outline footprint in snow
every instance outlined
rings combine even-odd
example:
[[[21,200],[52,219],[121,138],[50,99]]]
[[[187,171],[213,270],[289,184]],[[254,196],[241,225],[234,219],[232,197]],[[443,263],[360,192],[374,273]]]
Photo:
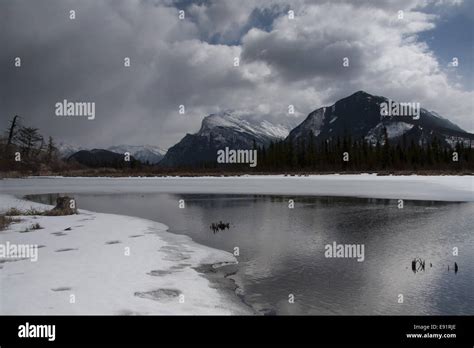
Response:
[[[63,236],[68,235],[66,233],[62,232],[55,232],[50,234],[53,234],[51,235],[59,236]]]
[[[67,291],[71,290],[71,287],[57,287],[59,288],[54,288],[50,290],[57,292],[62,291]]]
[[[134,295],[138,297],[143,298],[154,300],[156,301],[171,300],[179,296],[182,293],[178,290],[174,289],[159,288],[161,289],[158,289],[146,292],[135,292]]]
[[[121,243],[122,242],[118,240],[114,240],[112,241],[108,241],[105,243],[106,245],[117,244]]]
[[[62,249],[58,249],[54,251],[57,252],[64,252],[69,251],[78,250],[80,249],[74,248],[64,248]]]

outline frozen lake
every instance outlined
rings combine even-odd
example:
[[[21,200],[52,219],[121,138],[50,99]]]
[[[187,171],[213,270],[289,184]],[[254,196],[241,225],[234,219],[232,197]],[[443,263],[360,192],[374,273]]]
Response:
[[[474,238],[472,234],[474,219],[473,178],[469,176],[459,177],[386,176],[360,175],[327,175],[306,177],[260,176],[251,177],[185,178],[37,178],[0,180],[2,192],[18,195],[37,194],[33,200],[52,204],[57,193],[69,193],[75,196],[81,209],[140,217],[167,224],[171,233],[188,235],[197,243],[233,253],[238,248],[238,266],[230,266],[227,271],[240,287],[244,300],[260,313],[291,314],[474,314]],[[334,243],[364,245],[364,260],[360,263],[354,258],[326,258],[325,247]],[[410,262],[417,257],[426,260],[426,270],[414,273]],[[229,223],[229,228],[215,233],[208,226],[219,221]],[[459,265],[458,273],[453,273],[454,261]],[[294,209],[289,208],[289,199],[294,200]],[[459,256],[453,256],[453,248],[458,248]],[[184,200],[184,209],[179,208],[179,200]],[[399,199],[403,199],[404,207],[399,209]],[[404,303],[399,303],[402,294]]]
[[[459,203],[428,201],[405,201],[403,209],[399,209],[397,200],[335,197],[299,197],[295,199],[295,209],[289,209],[288,200],[292,197],[255,195],[165,194],[120,193],[116,194],[75,194],[79,206],[87,210],[136,216],[165,223],[173,233],[188,235],[198,243],[230,252],[239,247],[238,266],[231,266],[232,277],[243,290],[245,301],[260,313],[293,314],[472,314],[474,310],[474,275],[473,258],[474,240],[471,231],[474,221],[472,202]],[[364,244],[366,257],[362,263],[354,258],[325,258],[325,246],[334,242],[348,244]],[[424,271],[412,273],[411,260],[416,257],[426,259],[427,266]],[[214,233],[208,225],[221,220],[230,223],[230,228]],[[35,201],[54,202],[55,195],[34,196]],[[452,247],[459,247],[459,257],[452,256]],[[454,261],[459,265],[459,273],[453,273]],[[289,294],[294,294],[295,303],[289,303]],[[404,295],[404,303],[398,303],[399,294]],[[179,200],[184,200],[185,209],[179,208]]]
[[[37,177],[22,179],[6,179],[0,180],[0,191],[5,193],[20,194],[74,192],[93,193],[193,193],[238,194],[255,194],[333,196],[379,198],[423,200],[454,201],[474,201],[474,176],[380,176],[363,174],[361,175],[336,175],[286,176],[280,175],[268,176],[210,177],[106,178],[87,178]]]

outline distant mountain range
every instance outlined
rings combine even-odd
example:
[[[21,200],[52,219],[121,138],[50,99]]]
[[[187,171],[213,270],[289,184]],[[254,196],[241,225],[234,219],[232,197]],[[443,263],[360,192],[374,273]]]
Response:
[[[120,145],[116,146],[110,146],[107,150],[121,154],[128,152],[135,158],[139,161],[143,163],[156,164],[161,161],[166,153],[166,150],[156,146],[146,145],[137,146],[133,145]]]
[[[145,145],[135,146],[137,145],[118,145],[116,146],[112,146],[105,149],[111,152],[122,155],[128,152],[137,160],[145,164],[156,164],[162,160],[166,151],[157,146]],[[59,143],[57,147],[61,157],[67,159],[72,155],[82,150],[89,150],[85,148],[64,143]]]
[[[133,156],[130,156],[130,161],[127,163],[124,159],[124,155],[110,151],[102,149],[93,149],[91,150],[81,150],[69,156],[67,160],[71,162],[75,162],[79,163],[88,167],[97,168],[101,167],[122,168],[135,165],[137,161]]]
[[[385,144],[385,130],[389,141],[397,143],[403,139],[408,142],[414,141],[421,145],[431,142],[435,137],[443,142],[445,146],[454,147],[459,140],[469,147],[474,135],[465,131],[453,123],[434,112],[419,107],[417,117],[407,116],[381,116],[381,103],[396,103],[384,97],[374,96],[363,91],[359,91],[339,101],[332,105],[320,108],[310,113],[304,121],[292,130],[280,125],[273,125],[266,121],[254,123],[228,112],[209,115],[203,119],[201,128],[196,134],[188,134],[179,142],[168,150],[160,165],[167,166],[192,166],[208,162],[215,162],[217,150],[227,147],[235,149],[252,149],[255,143],[257,146],[268,145],[271,141],[282,140],[295,142],[313,140],[317,143],[326,140],[334,140],[348,136],[357,140],[362,138],[374,145],[378,143]]]
[[[384,144],[386,137],[392,143],[404,141],[421,145],[430,143],[435,138],[441,141],[444,146],[453,148],[460,141],[466,146],[473,146],[474,135],[465,131],[450,121],[434,112],[421,108],[416,108],[416,116],[410,115],[381,115],[381,105],[402,105],[384,97],[371,95],[363,91],[359,91],[338,101],[332,105],[319,108],[309,114],[304,121],[295,127],[258,120],[230,111],[212,114],[204,118],[198,132],[194,134],[187,134],[166,152],[158,147],[121,145],[109,147],[109,151],[121,154],[127,152],[143,163],[157,164],[166,167],[190,167],[216,162],[217,150],[227,148],[241,150],[252,149],[256,146],[261,147],[277,141],[305,142],[309,140],[319,143],[323,141],[341,139],[349,136],[354,140],[362,139],[372,144]],[[60,144],[60,152],[66,157],[82,149]],[[415,109],[404,109],[413,113]],[[106,158],[110,155],[102,153]]]
[[[61,158],[66,159],[70,157],[73,154],[81,150],[85,150],[85,148],[80,146],[73,145],[68,143],[61,142],[57,144],[56,145],[57,149]]]

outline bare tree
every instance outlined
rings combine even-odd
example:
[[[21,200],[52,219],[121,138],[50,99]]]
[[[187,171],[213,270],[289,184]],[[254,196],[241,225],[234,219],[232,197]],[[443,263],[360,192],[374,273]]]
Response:
[[[18,125],[17,123],[17,119],[20,117],[17,115],[15,115],[13,119],[10,122],[10,126],[8,131],[8,135],[7,146],[10,146],[16,134],[16,129]]]

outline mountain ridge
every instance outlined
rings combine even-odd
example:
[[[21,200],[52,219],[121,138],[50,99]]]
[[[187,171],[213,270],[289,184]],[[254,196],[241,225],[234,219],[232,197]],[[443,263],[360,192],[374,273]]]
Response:
[[[398,142],[404,135],[407,140],[415,140],[422,144],[433,140],[435,137],[442,140],[446,146],[453,147],[456,137],[464,138],[464,140],[473,140],[473,135],[465,131],[447,119],[436,113],[431,112],[424,108],[419,108],[419,119],[409,116],[381,116],[381,104],[391,102],[401,104],[382,96],[375,96],[363,91],[357,91],[351,95],[341,99],[329,106],[321,107],[309,113],[303,122],[290,132],[286,140],[296,142],[313,137],[318,141],[322,141],[340,138],[349,135],[354,139],[363,138],[373,144],[384,142],[384,129],[387,129],[388,138]]]
[[[93,149],[91,150],[81,150],[71,155],[67,160],[69,162],[76,162],[85,166],[94,168],[107,167],[116,168],[118,169],[126,167],[135,167],[138,161],[131,155],[129,161],[125,161],[125,158],[123,154],[119,154],[108,150],[102,149]]]
[[[151,145],[134,146],[128,145],[111,146],[106,149],[119,154],[127,152],[143,163],[158,164],[165,167],[215,166],[217,150],[227,148],[241,150],[268,147],[269,144],[279,141],[289,141],[295,143],[313,141],[317,143],[336,140],[349,137],[354,140],[363,140],[371,145],[384,144],[387,138],[391,143],[406,142],[415,142],[421,145],[428,144],[436,139],[440,141],[442,146],[454,148],[459,141],[466,146],[473,146],[474,134],[467,132],[443,116],[414,104],[402,110],[408,111],[413,114],[387,116],[382,113],[382,106],[388,104],[399,105],[403,104],[382,96],[376,96],[360,90],[337,101],[331,105],[318,108],[309,113],[305,119],[293,128],[280,124],[274,124],[266,120],[260,120],[250,117],[248,113],[229,110],[211,114],[203,118],[200,129],[194,134],[187,133],[184,137],[167,151]]]
[[[104,149],[115,153],[123,155],[125,152],[129,152],[133,157],[144,164],[157,164],[164,157],[165,152],[167,151],[157,146],[149,145],[130,145],[122,144],[110,146]],[[67,159],[72,155],[82,150],[90,151],[93,150],[84,147],[66,143],[60,142],[57,147],[59,153],[62,158]]]
[[[187,134],[176,144],[170,148],[163,159],[159,164],[166,167],[181,166],[191,166],[200,165],[208,163],[215,163],[217,150],[222,149],[226,147],[245,150],[246,149],[251,149],[255,146],[267,146],[270,142],[284,139],[290,131],[283,125],[279,124],[275,125],[268,121],[263,121],[247,118],[240,114],[232,111],[224,111],[219,113],[211,114],[205,117],[202,122],[199,131],[193,134]]]

